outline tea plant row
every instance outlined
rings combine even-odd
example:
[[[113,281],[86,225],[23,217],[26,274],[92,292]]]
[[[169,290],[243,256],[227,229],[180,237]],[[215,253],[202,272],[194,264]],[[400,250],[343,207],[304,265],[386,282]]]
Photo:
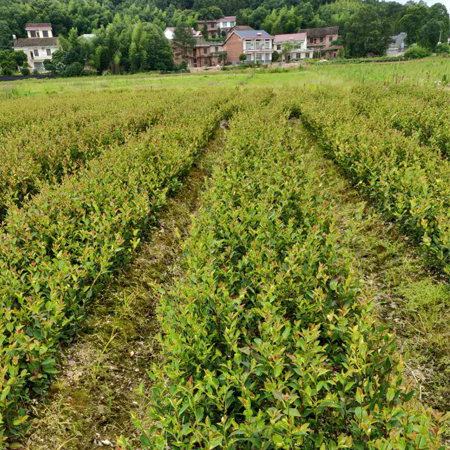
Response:
[[[299,95],[294,114],[300,116],[321,143],[330,156],[342,167],[350,179],[390,218],[397,222],[422,246],[432,265],[437,268],[447,277],[450,273],[450,183],[450,160],[442,157],[441,150],[433,145],[423,145],[418,133],[407,135],[401,130],[396,130],[384,116],[373,111],[369,114],[361,114],[357,107],[360,96],[364,96],[364,91],[348,94],[321,91],[307,93],[304,91]],[[336,104],[340,104],[343,108],[336,108]]]
[[[155,365],[150,373],[154,383],[149,392],[142,392],[148,400],[148,418],[134,421],[141,431],[141,446],[150,449],[318,449],[415,449],[438,448],[437,439],[441,429],[431,427],[431,417],[411,411],[407,403],[413,394],[402,390],[401,368],[392,356],[393,344],[385,329],[375,324],[370,316],[371,304],[360,297],[359,284],[351,265],[351,256],[339,244],[339,233],[320,190],[321,178],[309,156],[304,133],[286,120],[285,102],[288,96],[269,106],[244,108],[232,120],[222,159],[215,170],[185,248],[186,275],[169,291],[162,295],[159,316],[162,327],[161,345],[164,363]],[[121,446],[129,448],[133,446],[122,437]]]
[[[26,198],[39,192],[43,185],[60,182],[63,177],[72,174],[91,159],[100,155],[107,147],[122,145],[134,136],[144,132],[151,126],[161,121],[165,123],[171,116],[175,116],[177,107],[189,107],[188,101],[183,102],[181,95],[162,92],[143,91],[126,97],[121,94],[98,94],[88,97],[89,101],[81,107],[63,102],[57,110],[65,113],[61,115],[52,113],[52,98],[41,99],[40,110],[35,121],[17,129],[13,127],[0,136],[0,221],[2,220],[9,206],[13,204],[22,204]]]
[[[115,270],[130,259],[139,243],[142,232],[154,223],[168,193],[179,188],[181,178],[191,167],[200,151],[207,143],[221,120],[228,117],[246,97],[231,102],[227,93],[218,90],[213,94],[202,92],[202,102],[193,107],[179,99],[177,114],[160,117],[152,129],[128,140],[123,145],[106,147],[100,157],[91,160],[71,177],[64,178],[61,183],[43,186],[40,192],[21,207],[11,206],[6,217],[0,236],[0,419],[0,449],[13,436],[20,431],[27,418],[23,403],[30,398],[45,392],[51,376],[57,371],[56,362],[61,343],[77,331],[77,325],[85,314],[85,305],[111,278]],[[171,105],[175,97],[167,94],[167,103]]]

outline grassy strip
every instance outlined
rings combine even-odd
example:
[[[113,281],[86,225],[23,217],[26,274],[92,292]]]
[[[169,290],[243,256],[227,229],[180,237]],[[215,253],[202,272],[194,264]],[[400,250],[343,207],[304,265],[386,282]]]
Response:
[[[316,95],[308,95],[304,91],[300,94],[295,114],[300,116],[319,141],[325,150],[343,169],[348,176],[387,216],[400,224],[422,247],[430,263],[446,276],[450,275],[450,225],[448,208],[450,204],[450,185],[447,181],[450,177],[450,162],[441,157],[440,150],[421,145],[416,136],[406,137],[402,132],[394,130],[383,122],[373,118],[358,115],[349,107],[343,109],[347,111],[342,113],[334,107],[340,98],[340,94],[320,92]]]
[[[234,449],[338,449],[404,449],[437,448],[435,441],[441,429],[430,429],[430,417],[410,412],[404,403],[413,395],[401,390],[401,369],[391,357],[392,343],[382,327],[375,326],[369,315],[371,305],[358,299],[359,288],[347,253],[337,245],[338,234],[321,195],[319,173],[310,171],[303,139],[292,130],[281,107],[246,110],[233,120],[222,164],[215,172],[186,246],[186,275],[172,291],[163,295],[159,312],[163,332],[162,345],[165,361],[162,368],[154,367],[151,375],[155,383],[150,392],[144,392],[149,402],[148,421],[136,422],[142,431],[141,442],[144,448],[159,449]]]
[[[26,418],[19,404],[31,396],[45,392],[50,376],[56,372],[56,357],[60,342],[76,331],[76,324],[83,318],[86,304],[111,277],[115,269],[130,259],[139,242],[140,234],[155,218],[165,201],[167,193],[179,187],[181,178],[191,167],[199,152],[209,140],[221,119],[230,114],[234,105],[229,103],[220,91],[213,96],[205,93],[204,98],[210,101],[206,107],[202,104],[193,110],[181,111],[176,119],[154,128],[144,141],[106,150],[101,158],[93,160],[87,167],[57,186],[48,186],[22,208],[10,208],[0,238],[0,337],[1,341],[0,356],[0,410],[2,415],[1,442],[16,433]]]

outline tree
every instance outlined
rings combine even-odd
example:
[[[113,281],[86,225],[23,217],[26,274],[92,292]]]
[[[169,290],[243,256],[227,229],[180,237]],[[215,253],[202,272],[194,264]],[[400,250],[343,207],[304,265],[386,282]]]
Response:
[[[294,47],[294,46],[292,43],[288,42],[283,45],[282,50],[283,60],[286,61],[287,61],[288,57],[292,51]]]
[[[227,56],[227,52],[226,51],[222,51],[219,55],[218,57],[219,65],[221,62],[223,67],[226,63],[228,58]]]
[[[183,60],[186,61],[188,54],[192,53],[194,47],[196,42],[196,38],[192,34],[192,28],[188,27],[186,23],[181,23],[175,27],[172,41],[174,46],[180,50],[181,54]]]
[[[242,63],[246,61],[247,59],[247,55],[242,53],[242,54],[239,55],[239,59]]]
[[[272,54],[272,62],[277,62],[280,58],[280,54],[276,51],[275,50]]]
[[[355,13],[346,26],[345,41],[347,52],[350,57],[364,57],[369,53],[382,55],[385,54],[387,46],[390,41],[390,29],[387,23],[382,21],[379,16],[376,7],[365,4]]]

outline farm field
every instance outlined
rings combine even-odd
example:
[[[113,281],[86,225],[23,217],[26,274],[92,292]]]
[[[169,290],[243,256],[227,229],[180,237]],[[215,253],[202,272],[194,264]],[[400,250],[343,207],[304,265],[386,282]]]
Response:
[[[45,449],[242,449],[446,449],[450,444],[450,289],[450,192],[450,94],[442,81],[450,76],[448,60],[436,58],[409,63],[317,66],[288,71],[264,70],[166,76],[145,75],[62,80],[29,80],[0,87],[0,342],[0,448]]]

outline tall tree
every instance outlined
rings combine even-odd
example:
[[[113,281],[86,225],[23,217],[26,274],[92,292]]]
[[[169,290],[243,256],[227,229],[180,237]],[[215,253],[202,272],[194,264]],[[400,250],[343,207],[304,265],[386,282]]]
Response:
[[[181,23],[176,26],[174,31],[173,38],[173,45],[180,50],[183,61],[186,61],[188,55],[192,52],[196,42],[196,38],[192,34],[192,29],[185,23]]]

